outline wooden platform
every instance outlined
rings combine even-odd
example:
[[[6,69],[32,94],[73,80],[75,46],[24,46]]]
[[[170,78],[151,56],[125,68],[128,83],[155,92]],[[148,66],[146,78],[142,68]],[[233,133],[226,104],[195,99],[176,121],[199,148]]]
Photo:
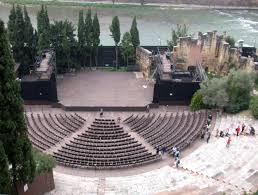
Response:
[[[90,72],[82,72],[75,75],[65,75],[61,78],[57,78],[57,82],[58,96],[59,102],[65,110],[82,111],[96,111],[100,109],[100,108],[104,108],[109,111],[113,110],[122,111],[128,110],[129,111],[141,111],[145,110],[147,104],[152,103],[153,93],[153,83],[146,81],[142,78],[136,77],[136,73],[130,72],[107,72],[94,71]]]

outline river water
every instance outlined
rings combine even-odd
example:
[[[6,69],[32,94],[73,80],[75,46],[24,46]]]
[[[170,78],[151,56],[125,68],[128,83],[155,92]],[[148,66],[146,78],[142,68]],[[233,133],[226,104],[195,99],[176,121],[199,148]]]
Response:
[[[110,35],[109,26],[114,15],[119,16],[121,28],[121,32],[129,31],[133,16],[137,15],[138,26],[140,34],[141,45],[157,45],[161,43],[164,46],[171,35],[171,29],[177,25],[175,24],[185,24],[189,25],[189,31],[194,37],[198,31],[206,32],[208,31],[217,30],[220,34],[227,30],[227,34],[232,35],[236,40],[243,39],[245,43],[251,45],[258,44],[258,11],[254,10],[206,10],[186,9],[158,8],[144,8],[141,7],[137,8],[92,8],[92,13],[97,12],[99,17],[101,32],[101,45],[113,45],[114,43]],[[87,7],[57,6],[48,6],[48,12],[51,21],[67,19],[71,21],[76,27],[77,23],[79,10],[87,10]],[[7,23],[11,5],[5,4],[0,4],[0,19]],[[36,18],[37,12],[40,8],[40,6],[34,5],[32,6],[27,6],[27,9],[34,27],[36,27]]]

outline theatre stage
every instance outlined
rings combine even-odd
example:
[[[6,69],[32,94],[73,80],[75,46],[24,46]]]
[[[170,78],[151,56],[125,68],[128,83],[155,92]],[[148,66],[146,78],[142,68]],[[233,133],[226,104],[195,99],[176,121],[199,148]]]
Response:
[[[91,71],[89,72],[81,72],[74,75],[69,75],[59,76],[57,80],[58,97],[59,103],[66,107],[143,107],[152,102],[154,85],[153,83],[142,78],[141,73],[127,72],[111,72]]]

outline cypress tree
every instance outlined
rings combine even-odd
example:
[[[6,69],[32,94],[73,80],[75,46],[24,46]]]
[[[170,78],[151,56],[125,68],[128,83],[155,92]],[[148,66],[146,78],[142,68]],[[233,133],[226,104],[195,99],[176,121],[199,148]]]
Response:
[[[120,28],[120,24],[118,16],[115,16],[112,21],[112,24],[110,26],[111,37],[113,38],[115,43],[116,57],[116,68],[118,68],[118,45],[120,41],[120,35],[121,37]]]
[[[125,32],[122,39],[121,44],[120,42],[120,47],[122,55],[127,64],[128,67],[128,59],[132,57],[134,52],[134,48],[132,44],[131,36],[129,32]]]
[[[48,15],[47,8],[42,5],[40,10],[37,15],[37,19],[38,35],[38,52],[40,52],[45,49],[48,49],[50,45],[50,40],[49,36],[50,32],[50,26],[49,19]]]
[[[132,43],[134,47],[135,48],[140,45],[139,32],[137,26],[137,24],[136,17],[134,17],[131,27],[130,31],[132,42]]]
[[[98,64],[98,47],[100,43],[100,27],[98,17],[96,12],[93,19],[93,45],[95,56],[95,63],[97,67]]]
[[[33,179],[35,171],[35,164],[32,156],[31,149],[31,145],[29,140],[27,136],[27,129],[24,118],[24,112],[23,103],[22,99],[20,95],[20,90],[19,83],[16,81],[14,71],[14,61],[13,61],[8,43],[6,33],[4,27],[4,23],[0,20],[0,139],[3,143],[4,148],[10,164],[12,166],[11,171],[12,180],[15,187],[17,182],[23,182],[30,181]]]
[[[13,4],[12,8],[10,12],[8,23],[7,25],[8,29],[8,38],[10,42],[11,45],[14,45],[16,28],[15,22],[16,18],[16,12],[14,4]]]
[[[70,69],[71,67],[75,67],[75,63],[72,63],[75,61],[76,57],[76,48],[78,44],[76,42],[75,38],[75,34],[74,32],[75,30],[71,22],[65,21],[55,21],[54,24],[51,24],[51,43],[53,48],[56,53],[56,64],[58,72],[61,73],[65,72],[65,71]]]
[[[88,9],[85,20],[85,41],[87,49],[89,53],[90,61],[90,66],[92,66],[92,37],[93,31],[92,22],[91,13],[91,9]]]
[[[2,143],[0,139],[0,194],[6,194],[10,193],[11,185],[10,176],[8,168],[8,164],[7,157],[5,153],[5,151]]]
[[[85,55],[85,30],[84,32],[85,27],[84,20],[83,12],[81,9],[79,13],[78,27],[78,31],[77,35],[78,39],[78,59],[79,57],[80,66],[84,66],[85,64],[84,53]]]
[[[30,18],[28,15],[28,13],[26,7],[24,6],[24,42],[24,63],[26,70],[27,73],[28,71],[29,65],[33,64],[34,60],[34,56],[36,55],[36,50],[34,30],[32,26]]]
[[[17,4],[16,10],[15,27],[14,37],[14,41],[12,47],[13,51],[13,55],[16,62],[20,62],[22,66],[24,62],[24,44],[25,36],[24,32],[25,32],[24,24],[23,13],[21,7],[18,5]]]

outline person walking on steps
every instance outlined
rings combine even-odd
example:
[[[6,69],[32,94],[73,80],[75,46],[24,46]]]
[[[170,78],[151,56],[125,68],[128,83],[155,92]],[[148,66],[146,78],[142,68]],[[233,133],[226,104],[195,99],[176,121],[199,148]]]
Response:
[[[229,148],[231,141],[231,136],[229,136],[227,142],[226,147]]]
[[[176,168],[179,168],[180,160],[180,158],[178,157],[176,157]]]
[[[211,136],[211,135],[210,131],[208,131],[207,134],[207,142],[208,144]]]
[[[240,131],[240,127],[239,126],[236,128],[237,136],[239,136]]]

